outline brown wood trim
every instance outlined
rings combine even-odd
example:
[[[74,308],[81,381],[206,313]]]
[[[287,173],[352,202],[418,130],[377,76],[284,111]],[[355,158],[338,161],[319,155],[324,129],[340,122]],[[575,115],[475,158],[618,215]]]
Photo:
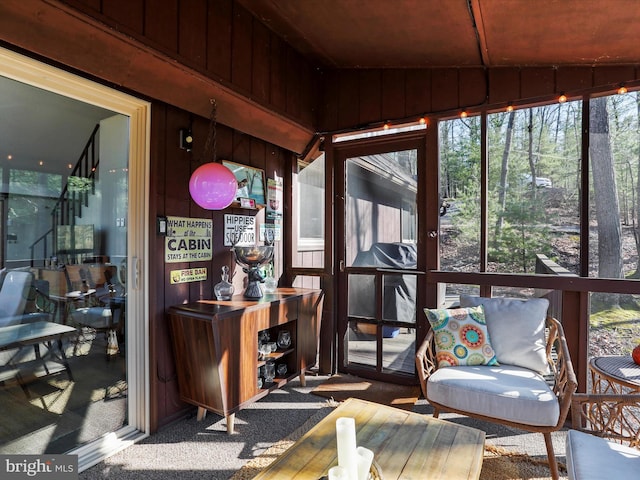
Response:
[[[393,75],[392,71],[367,70],[366,77],[371,79],[383,74],[388,79],[393,78],[402,85],[396,85],[388,91],[384,82],[380,82],[379,91],[370,85],[365,88],[358,81],[357,73],[350,69],[330,70],[324,73],[322,78],[325,97],[319,107],[319,130],[323,132],[341,132],[376,127],[387,121],[396,124],[415,122],[422,115],[428,115],[433,118],[450,118],[459,114],[460,110],[467,109],[469,113],[500,109],[510,104],[521,106],[544,104],[554,101],[561,92],[573,97],[615,90],[622,81],[628,86],[638,86],[640,72],[636,65],[613,65],[598,67],[555,66],[531,67],[493,67],[487,68],[467,67],[431,68],[403,71],[404,75]],[[396,117],[386,114],[383,107],[392,101],[406,106],[404,116],[396,110]],[[380,117],[376,119],[371,114],[380,110]],[[401,99],[397,94],[404,87],[404,95]],[[365,117],[359,115],[364,110],[368,113]],[[416,87],[418,77],[423,82]],[[422,91],[417,97],[416,89]]]
[[[428,282],[435,282],[499,286],[534,288],[581,292],[595,292],[629,294],[637,294],[640,290],[640,281],[636,280],[592,278],[573,276],[573,277],[545,275],[509,274],[479,272],[473,273],[459,272],[430,271],[426,273]]]
[[[311,127],[304,126],[282,113],[275,112],[254,100],[235,91],[231,86],[184,65],[167,55],[113,29],[65,5],[44,0],[25,2],[21,0],[8,0],[0,3],[0,39],[6,42],[105,81],[148,97],[157,99],[208,119],[210,107],[209,99],[216,98],[218,105],[218,122],[297,153],[302,152],[314,134]],[[38,36],[32,33],[37,30]]]

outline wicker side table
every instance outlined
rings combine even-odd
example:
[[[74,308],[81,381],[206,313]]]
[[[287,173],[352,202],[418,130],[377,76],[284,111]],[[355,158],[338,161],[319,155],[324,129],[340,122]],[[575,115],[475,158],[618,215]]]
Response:
[[[630,356],[603,356],[590,358],[590,368],[592,383],[592,393],[612,393],[617,394],[640,393],[640,365],[635,364]]]
[[[640,447],[640,365],[636,365],[629,356],[603,356],[592,358],[589,363],[592,385],[590,394],[574,394],[572,401],[572,427],[578,429],[593,432],[612,440],[635,447]]]

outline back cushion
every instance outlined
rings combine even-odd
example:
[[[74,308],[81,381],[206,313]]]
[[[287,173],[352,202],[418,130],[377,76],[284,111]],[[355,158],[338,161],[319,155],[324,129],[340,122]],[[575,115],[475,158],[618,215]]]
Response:
[[[465,307],[484,306],[487,327],[498,362],[530,369],[544,375],[549,373],[549,368],[546,357],[545,321],[549,303],[547,299],[537,298],[526,300],[507,298],[489,298],[465,295],[460,295],[460,306]]]
[[[477,307],[449,309],[423,309],[434,332],[435,345],[438,368],[447,367],[473,365],[499,365],[495,357],[495,353],[491,345],[485,320],[484,309],[481,305]]]

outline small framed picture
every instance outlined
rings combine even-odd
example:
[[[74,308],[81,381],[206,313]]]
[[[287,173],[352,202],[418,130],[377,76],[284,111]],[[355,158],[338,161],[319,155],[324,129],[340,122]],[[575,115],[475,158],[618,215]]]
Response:
[[[254,203],[253,209],[257,205],[264,206],[266,202],[265,181],[264,171],[261,169],[247,166],[224,160],[221,162],[233,172],[239,187],[236,192],[236,197],[234,202],[244,207],[249,204],[241,199],[251,199]]]
[[[243,208],[248,208],[255,209],[256,207],[256,203],[254,199],[250,198],[240,197],[240,206]]]

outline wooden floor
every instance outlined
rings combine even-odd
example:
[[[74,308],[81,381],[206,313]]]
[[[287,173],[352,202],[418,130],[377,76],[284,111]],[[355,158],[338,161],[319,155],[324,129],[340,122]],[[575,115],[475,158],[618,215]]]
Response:
[[[64,372],[28,383],[28,394],[15,382],[7,382],[0,387],[0,404],[3,410],[3,420],[0,424],[0,454],[62,454],[82,444],[92,441],[108,432],[117,430],[127,423],[127,391],[126,358],[120,354],[106,358],[106,342],[103,335],[89,333],[77,341],[66,342],[65,349],[69,362],[73,380]]]
[[[415,329],[401,328],[399,334],[394,338],[383,338],[383,368],[391,372],[397,372],[413,374],[415,370]],[[376,336],[352,330],[349,332],[348,351],[348,359],[349,363],[371,366],[375,367],[376,363]]]

